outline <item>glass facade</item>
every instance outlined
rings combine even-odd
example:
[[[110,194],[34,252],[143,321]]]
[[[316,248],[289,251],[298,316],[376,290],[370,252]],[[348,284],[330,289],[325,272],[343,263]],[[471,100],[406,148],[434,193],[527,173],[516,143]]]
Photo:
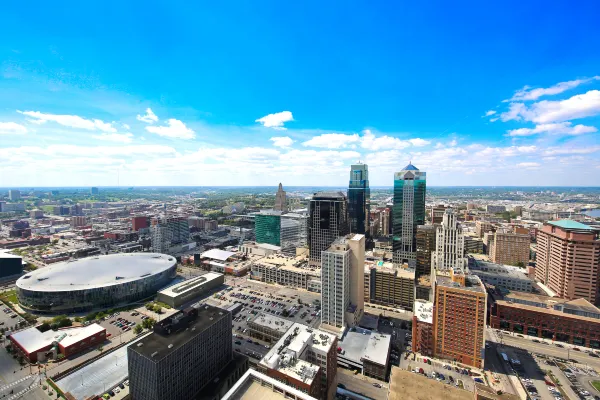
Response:
[[[266,214],[262,213],[260,214],[256,214],[255,219],[255,234],[257,243],[265,243],[278,246],[281,246],[281,216],[274,214]]]
[[[321,253],[329,247],[338,237],[348,234],[348,219],[347,200],[345,195],[340,192],[319,192],[314,195],[309,206],[309,228],[308,235],[310,263],[317,264],[321,264]]]
[[[368,166],[365,164],[356,164],[351,166],[348,194],[348,208],[350,229],[350,233],[367,234],[369,225],[369,215],[370,193],[368,175]]]

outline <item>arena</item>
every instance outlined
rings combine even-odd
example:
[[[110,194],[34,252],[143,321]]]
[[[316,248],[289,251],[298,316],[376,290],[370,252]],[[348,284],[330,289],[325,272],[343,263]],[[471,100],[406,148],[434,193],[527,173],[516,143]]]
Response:
[[[176,259],[169,255],[154,253],[127,253],[92,257],[74,261],[59,263],[28,273],[16,281],[18,302],[24,309],[38,313],[67,313],[82,312],[94,309],[107,308],[129,303],[152,296],[172,280],[176,274]]]

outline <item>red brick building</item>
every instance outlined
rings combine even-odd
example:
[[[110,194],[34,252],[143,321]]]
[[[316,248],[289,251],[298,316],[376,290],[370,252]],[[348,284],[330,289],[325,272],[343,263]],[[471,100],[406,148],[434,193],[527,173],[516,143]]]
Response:
[[[136,217],[132,217],[132,230],[136,232],[140,230],[141,229],[150,227],[149,226],[148,221],[148,217],[144,216],[134,216]]]
[[[412,329],[412,345],[413,351],[417,352],[425,356],[433,357],[433,303],[422,300],[415,300]]]

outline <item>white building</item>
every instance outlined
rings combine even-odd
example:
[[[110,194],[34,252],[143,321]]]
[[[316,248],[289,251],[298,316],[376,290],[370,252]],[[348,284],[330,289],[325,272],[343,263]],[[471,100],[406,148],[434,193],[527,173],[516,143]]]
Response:
[[[448,271],[452,268],[456,271],[464,271],[467,264],[464,248],[465,242],[464,233],[458,223],[457,218],[452,209],[446,209],[443,216],[442,224],[437,228],[436,237],[436,251],[432,252],[432,271]]]
[[[533,280],[526,274],[524,269],[522,268],[506,265],[476,260],[469,268],[470,273],[479,277],[483,283],[492,285],[500,289],[523,292],[533,292]]]

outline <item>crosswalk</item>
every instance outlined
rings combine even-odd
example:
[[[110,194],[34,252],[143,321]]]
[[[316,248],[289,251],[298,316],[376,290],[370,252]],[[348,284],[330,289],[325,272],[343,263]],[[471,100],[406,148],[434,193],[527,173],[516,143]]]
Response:
[[[8,398],[8,400],[11,400],[16,399],[22,396],[37,386],[37,383],[34,379],[34,382],[29,385],[29,386],[17,393]]]
[[[5,389],[9,389],[12,387],[33,377],[35,375],[28,375],[26,376],[8,384],[4,386],[0,387],[0,392],[7,390]]]

